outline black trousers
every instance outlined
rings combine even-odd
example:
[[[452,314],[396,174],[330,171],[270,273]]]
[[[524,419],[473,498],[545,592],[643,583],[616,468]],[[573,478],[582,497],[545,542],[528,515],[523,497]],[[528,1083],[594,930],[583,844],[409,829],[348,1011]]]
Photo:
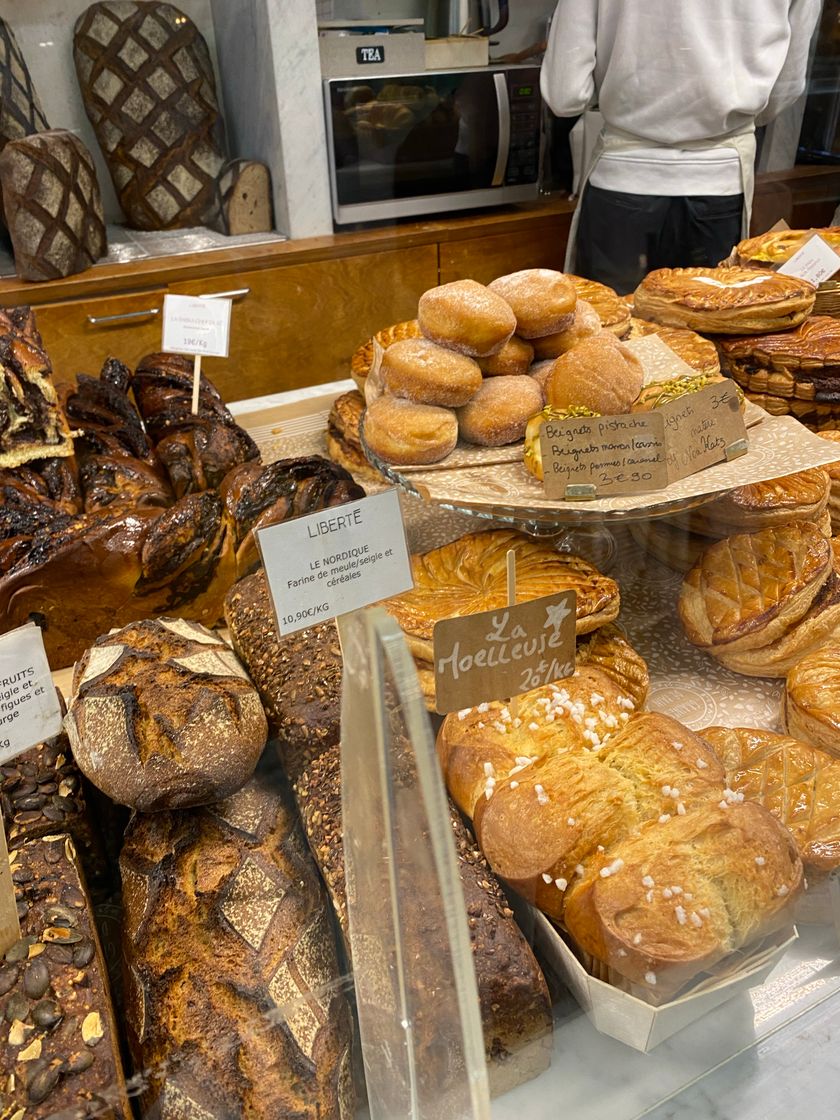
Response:
[[[664,196],[642,195],[611,191],[589,185],[584,191],[579,222],[575,273],[611,286],[622,295],[634,290],[646,273],[655,269],[692,266],[714,266],[729,255],[731,249],[741,238],[743,195],[721,196]]]

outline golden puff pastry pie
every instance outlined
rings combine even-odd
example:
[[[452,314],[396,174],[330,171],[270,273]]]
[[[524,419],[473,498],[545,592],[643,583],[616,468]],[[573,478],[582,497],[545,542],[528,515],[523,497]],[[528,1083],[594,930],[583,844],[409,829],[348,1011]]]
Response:
[[[734,532],[749,532],[794,520],[818,521],[827,507],[831,482],[823,468],[810,468],[784,477],[748,484],[734,489],[704,505],[672,519],[672,523],[682,526],[691,532],[713,537],[722,537]]]
[[[655,334],[685,362],[699,373],[706,374],[720,374],[720,363],[716,346],[709,340],[704,338],[695,331],[684,328],[676,328],[637,318],[631,318],[628,339],[633,339]]]
[[[723,763],[728,786],[765,807],[791,832],[798,849],[811,886],[814,880],[840,866],[840,760],[798,739],[767,730],[743,727],[710,727],[698,732],[713,748]]]
[[[692,532],[680,524],[672,523],[669,519],[659,518],[646,522],[632,522],[628,527],[633,538],[655,559],[676,571],[686,573],[692,568],[709,544],[709,538]]]
[[[534,540],[512,530],[495,530],[469,534],[452,543],[412,557],[413,589],[382,602],[407,635],[431,641],[435,623],[443,619],[473,614],[507,605],[507,581],[506,554],[511,548],[516,554],[516,579],[517,601],[522,602],[566,590],[575,590],[577,594],[577,634],[587,633],[615,619],[619,610],[619,589],[616,583],[582,558],[558,551],[550,544]]]
[[[422,336],[418,321],[414,319],[397,323],[383,328],[356,349],[351,358],[351,376],[359,389],[363,390],[365,381],[371,369],[374,360],[375,340],[384,350],[394,342],[411,338],[418,338]]]
[[[821,467],[828,476],[830,483],[829,497],[827,506],[831,520],[832,533],[836,534],[840,533],[840,431],[835,430],[824,430],[818,433],[822,438],[838,444],[838,461]]]
[[[600,319],[602,327],[622,339],[626,337],[630,327],[631,315],[630,307],[612,288],[599,282],[568,273],[567,277],[575,287],[578,299],[585,301],[594,308]]]
[[[646,276],[634,293],[634,308],[637,315],[666,325],[715,334],[736,334],[770,332],[796,326],[812,312],[816,294],[815,286],[806,281],[776,273],[739,268],[692,268],[657,269]]]
[[[840,226],[798,230],[783,230],[771,231],[739,242],[732,253],[737,264],[749,267],[767,267],[784,263],[808,241],[815,235],[818,235],[840,254]],[[840,270],[840,259],[837,266]]]
[[[736,381],[751,392],[771,394],[805,400],[840,401],[840,321],[832,316],[815,314],[794,329],[765,334],[722,339],[719,344],[723,366]]]
[[[787,733],[826,751],[836,758],[840,758],[840,643],[835,639],[802,658],[787,674],[782,716]]]
[[[790,522],[751,533],[737,534],[711,544],[684,578],[677,607],[685,633],[691,643],[714,653],[720,648],[746,650],[768,645],[803,617],[833,570],[833,555],[830,542],[812,522]]]

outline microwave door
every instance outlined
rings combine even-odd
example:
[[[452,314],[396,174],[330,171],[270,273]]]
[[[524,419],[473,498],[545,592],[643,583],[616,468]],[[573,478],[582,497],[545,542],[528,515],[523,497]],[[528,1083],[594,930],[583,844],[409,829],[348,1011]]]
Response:
[[[503,181],[506,157],[502,157],[505,136],[500,135],[499,90],[496,79],[504,76],[486,73],[447,73],[330,83],[329,105],[336,197],[339,207],[445,195],[487,189]]]

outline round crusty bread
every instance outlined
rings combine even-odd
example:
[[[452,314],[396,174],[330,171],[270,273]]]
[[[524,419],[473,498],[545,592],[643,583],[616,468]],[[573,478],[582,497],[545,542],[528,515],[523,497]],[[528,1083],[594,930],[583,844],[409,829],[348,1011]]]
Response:
[[[88,779],[114,801],[145,812],[207,804],[228,797],[250,779],[267,740],[267,722],[259,695],[236,655],[220,637],[199,624],[173,617],[139,621],[98,639],[75,665],[72,695],[65,724],[77,764]]]
[[[516,331],[516,318],[512,309],[501,296],[474,280],[465,279],[448,283],[428,290],[421,295],[418,306],[418,321],[423,335],[434,342],[472,357],[485,357],[497,353]]]
[[[488,285],[489,289],[503,298],[513,310],[517,323],[517,332],[521,337],[529,339],[543,337],[566,329],[572,325],[577,296],[574,286],[564,273],[544,268],[525,269],[499,277]]]
[[[836,758],[840,758],[840,643],[835,639],[802,658],[788,673],[782,712],[784,726],[788,733],[826,751]]]
[[[657,269],[646,276],[634,293],[634,311],[637,316],[670,326],[717,334],[765,333],[797,326],[812,312],[816,296],[816,287],[807,281],[777,273],[740,268],[692,268]]]

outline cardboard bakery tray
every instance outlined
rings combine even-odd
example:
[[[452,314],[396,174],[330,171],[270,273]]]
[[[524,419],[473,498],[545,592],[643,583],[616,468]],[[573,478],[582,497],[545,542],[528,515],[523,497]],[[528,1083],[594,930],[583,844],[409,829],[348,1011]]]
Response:
[[[535,946],[539,954],[565,983],[597,1031],[646,1054],[670,1037],[737,995],[762,984],[799,935],[794,927],[788,927],[744,951],[732,955],[720,964],[714,975],[704,975],[687,993],[655,1007],[630,992],[589,974],[563,937],[542,913],[533,911]]]

